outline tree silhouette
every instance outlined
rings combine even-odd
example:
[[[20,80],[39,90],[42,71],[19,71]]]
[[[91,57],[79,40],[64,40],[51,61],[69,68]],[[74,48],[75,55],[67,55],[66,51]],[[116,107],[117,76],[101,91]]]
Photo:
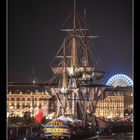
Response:
[[[31,112],[27,111],[25,112],[24,112],[22,120],[22,124],[25,126],[30,126],[34,124],[35,122],[33,117],[31,117]]]

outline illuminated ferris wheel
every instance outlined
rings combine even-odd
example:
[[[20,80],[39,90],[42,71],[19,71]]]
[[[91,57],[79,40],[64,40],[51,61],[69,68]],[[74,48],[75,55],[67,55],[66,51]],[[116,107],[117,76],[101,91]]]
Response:
[[[126,75],[122,74],[117,74],[113,76],[107,81],[106,85],[117,87],[124,87],[129,86],[133,86],[133,80],[132,82],[131,78]]]

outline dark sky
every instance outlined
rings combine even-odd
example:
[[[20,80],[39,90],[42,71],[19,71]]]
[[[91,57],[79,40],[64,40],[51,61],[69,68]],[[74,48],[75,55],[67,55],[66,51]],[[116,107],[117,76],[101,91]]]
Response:
[[[64,22],[70,14],[73,8],[73,0],[9,0],[9,41],[8,58],[9,82],[32,82],[32,70],[34,64],[35,70],[35,74],[38,82],[42,82],[47,81],[51,78],[52,74],[51,70],[49,66],[50,62],[53,58],[59,48],[63,38],[64,38],[64,33],[60,30]],[[109,72],[104,79],[105,83],[109,78],[115,74],[122,73],[127,75],[132,78],[132,13],[132,0],[77,0],[77,8],[78,12],[82,15],[84,9],[88,10],[87,11],[88,24],[92,29],[91,34],[102,36],[94,41],[96,49],[101,58],[103,62],[101,69]]]

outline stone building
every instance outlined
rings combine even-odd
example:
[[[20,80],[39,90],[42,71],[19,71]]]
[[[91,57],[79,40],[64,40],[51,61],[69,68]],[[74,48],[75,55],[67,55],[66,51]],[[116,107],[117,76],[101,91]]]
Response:
[[[106,90],[106,98],[101,98],[99,102],[97,104],[96,115],[97,117],[112,118],[123,118],[128,115],[131,115],[133,112],[133,100],[132,87],[112,87],[104,89]]]
[[[34,116],[38,113],[40,109],[44,109],[45,112],[43,113],[50,114],[52,112],[54,112],[54,103],[52,102],[53,98],[52,97],[46,90],[42,89],[42,87],[30,85],[24,84],[20,84],[18,85],[13,85],[11,86],[9,85],[7,97],[7,117],[14,115],[15,116],[20,116],[22,117],[24,112],[28,112],[27,111],[31,112],[31,115]]]
[[[43,89],[43,87],[39,86],[34,86],[31,84],[19,84],[17,85],[9,84],[8,92],[7,97],[7,117],[14,115],[16,116],[20,116],[22,117],[24,112],[28,111],[31,112],[31,115],[34,116],[38,113],[40,109],[44,109],[44,111],[47,115],[48,119],[52,117],[57,107],[56,106],[55,100],[52,95],[49,94],[47,90]],[[132,115],[133,105],[133,99],[132,88],[130,87],[109,87],[107,86],[105,90],[105,94],[106,94],[105,98],[103,97],[99,100],[97,104],[96,113],[95,113],[97,117],[112,118],[123,118],[128,115]]]

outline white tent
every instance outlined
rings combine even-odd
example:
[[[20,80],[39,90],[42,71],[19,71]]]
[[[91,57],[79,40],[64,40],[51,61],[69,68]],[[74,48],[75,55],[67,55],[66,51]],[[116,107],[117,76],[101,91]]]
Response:
[[[73,119],[74,122],[83,122],[81,120],[74,118],[76,119]]]
[[[58,120],[60,120],[66,122],[68,121],[66,117],[62,116],[59,117],[55,119]]]
[[[68,117],[67,116],[67,121],[73,122],[74,120],[72,118]]]
[[[68,117],[61,116],[57,118],[56,119],[56,120],[60,120],[65,122],[69,122],[67,121],[72,122],[74,121],[72,118]]]

